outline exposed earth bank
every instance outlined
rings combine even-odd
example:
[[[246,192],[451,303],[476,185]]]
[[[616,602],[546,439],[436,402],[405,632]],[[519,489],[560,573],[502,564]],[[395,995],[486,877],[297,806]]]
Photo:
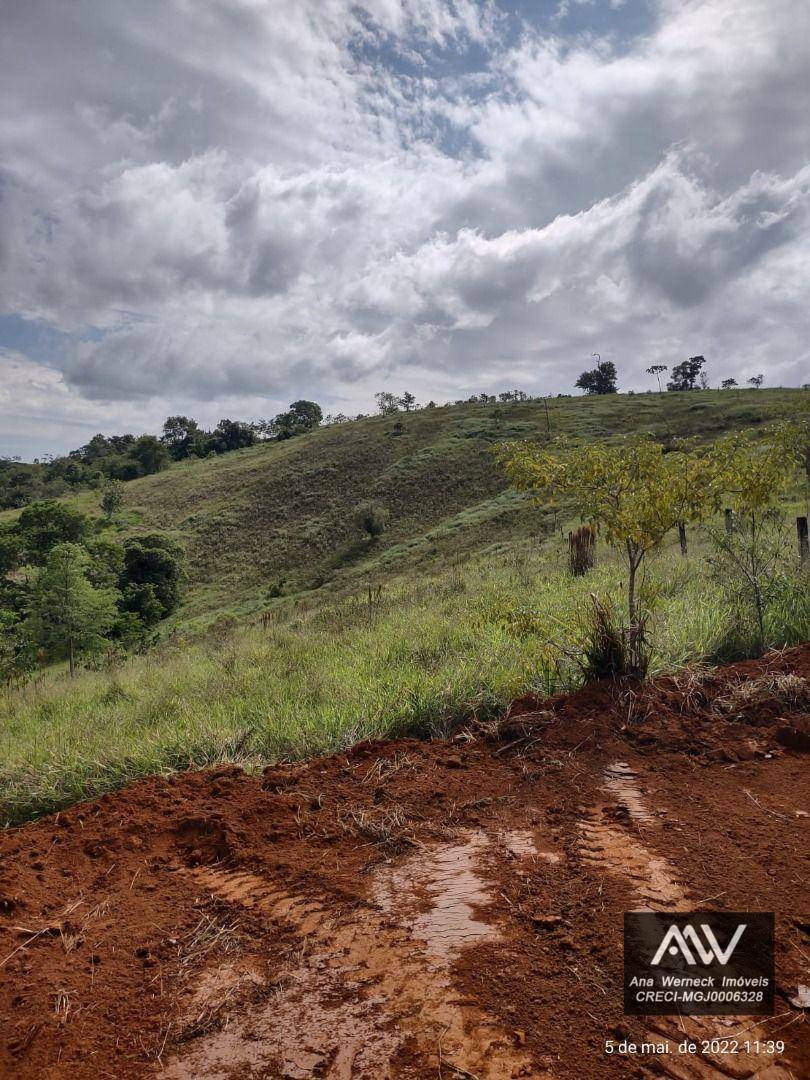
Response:
[[[641,689],[601,683],[567,697],[518,700],[499,724],[461,732],[452,741],[367,743],[332,757],[270,768],[259,778],[229,767],[145,782],[0,835],[0,1076],[26,1078],[89,1077],[460,1078],[754,1077],[769,1080],[810,1077],[810,1026],[798,987],[809,984],[810,920],[808,916],[810,645],[712,672],[662,679]],[[634,1018],[622,1016],[622,923],[625,910],[696,908],[776,911],[776,1004],[773,1018]],[[748,1040],[784,1039],[787,1049],[735,1054],[605,1056],[605,1039],[668,1042],[737,1034]]]

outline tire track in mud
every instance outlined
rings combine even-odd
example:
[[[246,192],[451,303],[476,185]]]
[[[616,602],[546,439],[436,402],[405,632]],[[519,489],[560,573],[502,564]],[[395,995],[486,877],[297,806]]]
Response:
[[[239,1075],[252,1069],[274,1069],[273,1075],[293,1080],[316,1076],[339,1080],[371,1080],[432,1074],[511,1080],[520,1077],[554,1080],[550,1072],[533,1068],[514,1036],[454,990],[449,969],[460,950],[482,940],[498,940],[498,929],[481,918],[480,909],[493,901],[477,865],[491,843],[484,831],[476,831],[451,844],[441,844],[381,868],[373,876],[370,905],[343,912],[328,908],[325,902],[286,893],[255,874],[222,868],[198,868],[188,871],[197,885],[220,899],[255,911],[265,918],[288,925],[301,937],[301,952],[280,989],[259,1006],[249,1007],[223,1029],[197,1038],[168,1063],[163,1075],[172,1080]]]
[[[587,810],[580,826],[580,850],[584,864],[598,873],[606,872],[623,879],[639,903],[637,910],[660,911],[684,910],[690,907],[689,891],[678,880],[676,871],[665,858],[650,851],[640,838],[645,828],[652,832],[657,828],[656,815],[649,809],[639,788],[639,777],[627,762],[616,762],[606,767],[602,789],[611,799]],[[694,1056],[662,1055],[647,1072],[648,1077],[662,1074],[677,1080],[796,1080],[795,1074],[772,1055],[706,1053]],[[750,1018],[683,1016],[679,1017],[648,1017],[649,1040],[655,1042],[665,1038],[672,1044],[687,1038],[700,1045],[702,1040],[731,1039],[765,1040],[768,1036],[764,1028]],[[625,827],[625,822],[633,826],[635,833]]]

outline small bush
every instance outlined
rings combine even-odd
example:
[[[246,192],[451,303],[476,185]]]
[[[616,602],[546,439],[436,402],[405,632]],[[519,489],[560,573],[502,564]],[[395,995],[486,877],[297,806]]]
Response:
[[[645,679],[649,667],[650,649],[647,633],[648,614],[642,612],[631,627],[623,627],[610,600],[601,600],[595,594],[591,594],[590,605],[582,614],[583,647],[579,662],[586,681],[608,678],[630,677],[636,679]]]
[[[356,526],[372,540],[376,539],[384,533],[387,527],[389,516],[388,511],[378,503],[369,501],[360,505],[355,512],[354,519]]]

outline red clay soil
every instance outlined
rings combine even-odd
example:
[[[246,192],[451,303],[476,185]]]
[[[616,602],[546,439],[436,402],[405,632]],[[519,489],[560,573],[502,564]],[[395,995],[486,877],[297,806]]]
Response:
[[[810,1027],[797,988],[810,983],[808,898],[810,645],[701,676],[662,680],[641,689],[603,683],[566,697],[517,701],[498,725],[461,733],[450,741],[367,743],[335,756],[269,769],[259,778],[230,767],[151,780],[0,835],[0,1076],[21,1078],[84,1077],[459,1078],[755,1077],[764,1080],[810,1077]],[[625,910],[688,910],[775,910],[777,994],[774,1016],[762,1018],[626,1018],[622,1012],[622,921]],[[761,1043],[760,1053],[678,1055],[678,1041],[738,1034]],[[605,1039],[670,1042],[669,1054],[605,1055]],[[785,1040],[784,1052],[767,1048],[766,1039]]]

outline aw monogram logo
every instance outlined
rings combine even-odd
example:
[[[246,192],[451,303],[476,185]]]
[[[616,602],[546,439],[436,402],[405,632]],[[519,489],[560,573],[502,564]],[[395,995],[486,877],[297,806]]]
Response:
[[[702,940],[693,926],[689,923],[682,929],[676,924],[671,924],[650,963],[654,966],[659,965],[665,954],[675,957],[680,953],[687,964],[694,965],[699,962],[705,965],[716,963],[727,966],[746,928],[746,923],[739,924],[725,949],[721,948],[710,925],[703,923],[700,927],[707,944]]]
[[[629,1015],[772,1015],[774,1004],[774,914],[770,912],[723,912],[702,910],[687,912],[625,912],[624,917],[624,1012]]]

